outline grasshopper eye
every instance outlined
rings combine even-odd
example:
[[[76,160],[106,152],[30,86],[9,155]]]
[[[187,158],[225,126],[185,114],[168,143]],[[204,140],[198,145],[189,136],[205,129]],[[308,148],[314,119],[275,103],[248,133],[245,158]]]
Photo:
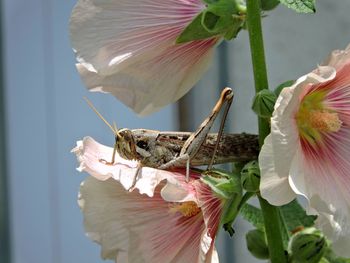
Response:
[[[140,140],[142,141],[138,141],[136,144],[139,148],[143,149],[148,150],[149,146],[148,148],[148,143],[144,141]]]

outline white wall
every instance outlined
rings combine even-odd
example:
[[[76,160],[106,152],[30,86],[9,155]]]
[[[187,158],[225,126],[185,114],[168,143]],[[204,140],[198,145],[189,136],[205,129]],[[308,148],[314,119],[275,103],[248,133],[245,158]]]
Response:
[[[78,262],[91,263],[102,262],[99,256],[99,247],[84,236],[82,217],[76,201],[80,182],[88,175],[78,173],[75,169],[77,165],[75,156],[69,152],[75,145],[75,141],[89,134],[107,145],[113,145],[114,137],[109,130],[85,103],[82,96],[88,96],[109,120],[115,120],[119,126],[133,128],[139,127],[170,130],[176,129],[174,108],[170,107],[157,114],[145,119],[139,119],[133,113],[110,96],[88,93],[83,86],[74,67],[75,61],[68,37],[68,20],[75,1],[31,0],[6,0],[4,4],[5,18],[5,44],[6,92],[9,174],[11,210],[11,225],[14,263],[63,263]]]

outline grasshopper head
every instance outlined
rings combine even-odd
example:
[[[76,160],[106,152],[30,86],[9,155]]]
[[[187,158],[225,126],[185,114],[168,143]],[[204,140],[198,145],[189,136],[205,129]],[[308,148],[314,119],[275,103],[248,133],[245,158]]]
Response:
[[[118,130],[116,124],[111,125],[93,105],[87,98],[84,98],[88,104],[104,123],[111,129],[115,136],[115,146],[117,151],[121,157],[125,159],[132,160],[138,159],[138,154],[136,150],[135,141],[132,132],[128,129],[122,129]],[[113,154],[113,158],[114,160],[114,156]]]
[[[116,147],[117,151],[120,155],[121,157],[125,159],[132,160],[138,159],[138,154],[136,150],[135,141],[135,140],[131,131],[131,130],[125,128],[119,130],[115,133]]]

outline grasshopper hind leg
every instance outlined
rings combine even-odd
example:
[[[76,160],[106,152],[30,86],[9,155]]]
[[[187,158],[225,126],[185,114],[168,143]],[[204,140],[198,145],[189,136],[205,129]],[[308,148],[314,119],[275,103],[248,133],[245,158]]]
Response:
[[[208,165],[207,170],[211,170],[213,165],[215,161],[215,159],[220,143],[221,138],[223,133],[224,127],[228,113],[229,110],[231,106],[233,99],[233,95],[232,90],[227,90],[226,93],[227,93],[226,98],[225,96],[227,102],[226,106],[224,110],[223,117],[221,121],[219,130],[216,143],[214,148],[212,157]]]

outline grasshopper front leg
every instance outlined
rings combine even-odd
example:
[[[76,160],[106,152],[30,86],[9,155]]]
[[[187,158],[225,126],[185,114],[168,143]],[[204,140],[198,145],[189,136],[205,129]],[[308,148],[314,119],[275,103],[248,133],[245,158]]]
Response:
[[[186,163],[186,179],[188,182],[189,176],[189,172],[190,160],[196,155],[204,141],[205,141],[206,137],[223,105],[227,103],[224,116],[220,126],[220,129],[215,147],[213,155],[212,160],[208,167],[210,168],[214,160],[217,149],[219,144],[222,131],[224,124],[228,111],[233,99],[233,93],[232,89],[227,87],[223,90],[219,99],[213,109],[211,113],[202,123],[194,133],[187,139],[182,148],[178,157],[164,164],[159,167],[161,169],[168,169],[174,167],[184,166]]]
[[[100,162],[106,165],[114,165],[115,162],[115,158],[117,150],[117,141],[114,145],[113,152],[111,160],[112,161],[108,161],[104,159],[99,159]]]

